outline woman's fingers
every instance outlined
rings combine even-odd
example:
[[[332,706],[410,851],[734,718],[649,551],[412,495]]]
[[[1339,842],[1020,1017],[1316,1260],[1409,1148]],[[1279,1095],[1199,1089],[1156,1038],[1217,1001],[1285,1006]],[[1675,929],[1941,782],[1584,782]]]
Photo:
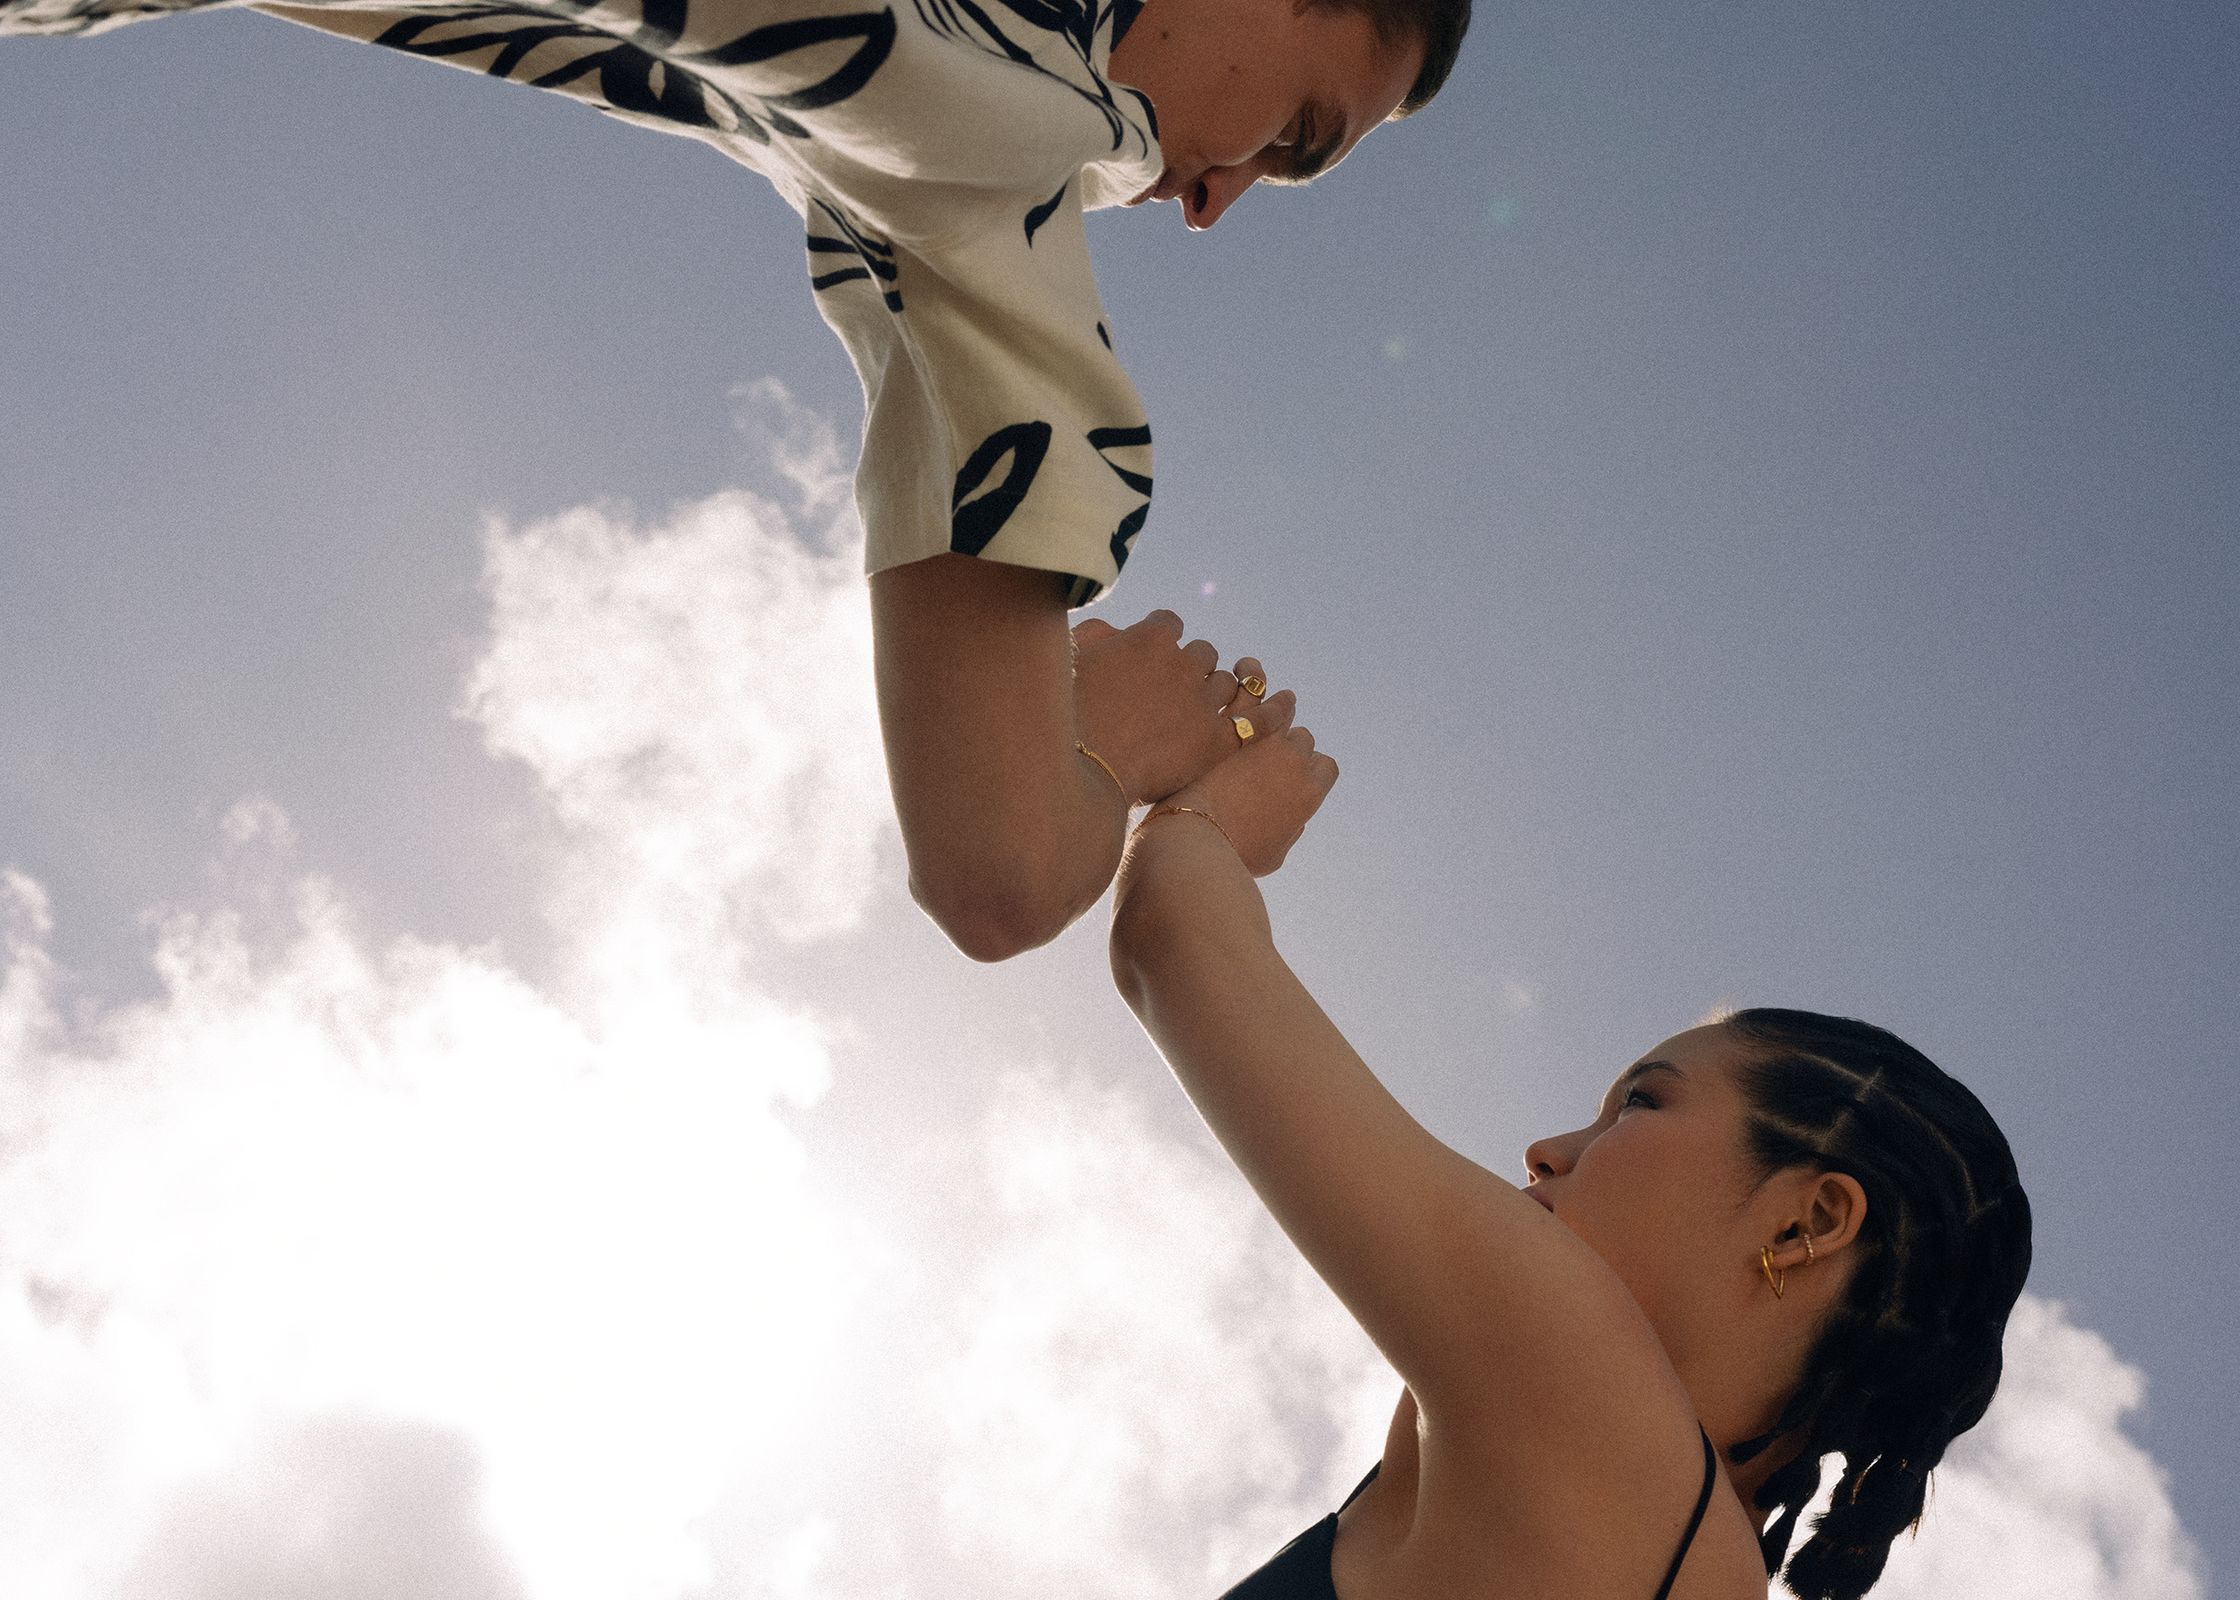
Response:
[[[1120,630],[1110,623],[1100,618],[1086,618],[1075,624],[1070,631],[1076,646],[1095,643],[1116,635]]]
[[[1239,696],[1236,677],[1225,671],[1215,671],[1206,680],[1206,692],[1210,706],[1218,710],[1228,708]]]

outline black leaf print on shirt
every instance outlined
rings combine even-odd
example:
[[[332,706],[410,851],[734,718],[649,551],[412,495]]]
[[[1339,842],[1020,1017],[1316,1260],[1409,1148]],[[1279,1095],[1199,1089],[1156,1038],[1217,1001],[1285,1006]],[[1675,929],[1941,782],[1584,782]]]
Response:
[[[1113,560],[1116,572],[1124,567],[1131,552],[1134,539],[1146,522],[1150,506],[1147,502],[1124,517],[1109,539],[1109,550]]]
[[[1147,520],[1154,480],[1150,473],[1123,466],[1112,458],[1112,451],[1151,446],[1152,438],[1148,423],[1130,427],[1104,427],[1090,430],[1086,436],[1089,443],[1125,485],[1146,497],[1144,503],[1130,511],[1116,527],[1109,540],[1109,549],[1117,570],[1123,567],[1132,550],[1133,541]]]
[[[67,0],[0,0],[0,36],[59,37],[101,33],[130,22],[217,3],[217,0]]]
[[[1152,493],[1153,479],[1150,474],[1130,469],[1114,461],[1108,452],[1118,449],[1149,446],[1152,442],[1151,430],[1147,423],[1128,427],[1102,427],[1090,430],[1086,436],[1088,441],[1115,474],[1131,488],[1146,495]]]
[[[863,88],[891,52],[898,28],[891,8],[879,12],[798,18],[757,28],[725,45],[697,53],[687,58],[698,65],[725,66],[757,64],[816,45],[853,38],[862,41],[846,62],[815,84],[762,99],[762,105],[793,111],[809,111],[823,108],[848,98]]]
[[[1026,241],[1031,249],[1038,229],[1056,212],[1070,185],[1071,179],[1046,201],[1035,206],[1026,215],[1024,221]]]
[[[609,25],[576,20],[568,14],[590,8],[564,0],[547,5],[469,4],[400,19],[374,39],[374,43],[436,60],[494,51],[482,68],[486,74],[540,88],[565,90],[596,73],[596,97],[611,109],[768,143],[772,132],[801,140],[812,135],[787,112],[822,109],[859,92],[892,52],[897,26],[892,9],[775,22],[703,51],[679,49],[688,15],[686,0],[642,0],[639,23],[626,34]],[[823,77],[796,89],[766,96],[733,94],[715,85],[694,69],[766,62],[814,46],[853,39],[859,42],[847,59]],[[546,46],[548,65],[533,76],[519,76],[528,57]]]
[[[1000,4],[1028,25],[1065,37],[1084,60],[1091,59],[1097,16],[1094,6],[1082,0],[1000,0]]]
[[[952,551],[977,557],[996,536],[1029,492],[1045,458],[1054,429],[1044,420],[1011,424],[992,433],[973,453],[957,474],[952,497]],[[1003,482],[967,503],[967,498],[980,488],[1006,454],[1012,458]]]
[[[818,293],[851,281],[874,279],[879,283],[888,310],[899,313],[904,307],[897,283],[897,266],[893,245],[865,232],[829,203],[819,199],[812,202],[824,223],[837,231],[839,236],[810,231],[805,240],[811,259],[811,288]],[[848,258],[850,265],[832,265],[833,257]]]
[[[1096,108],[1106,122],[1113,150],[1120,150],[1131,131],[1114,98],[1112,88],[1091,68],[1096,17],[1094,11],[1077,0],[999,0],[1020,22],[1061,39],[1081,63],[1088,86],[1045,67],[975,0],[912,0],[921,20],[937,34],[974,45],[1062,84]]]

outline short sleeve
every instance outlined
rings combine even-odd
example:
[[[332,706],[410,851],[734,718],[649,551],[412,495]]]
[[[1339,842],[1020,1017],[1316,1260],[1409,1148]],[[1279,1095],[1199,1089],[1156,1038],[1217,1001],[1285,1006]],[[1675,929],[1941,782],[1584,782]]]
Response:
[[[1113,351],[1091,269],[1076,173],[1056,191],[994,218],[973,235],[924,254],[869,233],[832,202],[812,197],[807,208],[811,277],[822,310],[853,354],[866,392],[865,438],[856,487],[872,572],[950,551],[1066,575],[1071,605],[1085,604],[1115,582],[1147,517],[1153,480],[1151,434],[1138,395]]]

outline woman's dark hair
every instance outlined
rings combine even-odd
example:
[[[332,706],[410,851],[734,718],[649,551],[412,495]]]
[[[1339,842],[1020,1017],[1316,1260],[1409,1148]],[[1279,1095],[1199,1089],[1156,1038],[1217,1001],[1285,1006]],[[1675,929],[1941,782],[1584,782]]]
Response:
[[[1421,68],[1395,113],[1405,117],[1425,107],[1443,86],[1455,62],[1470,20],[1472,0],[1303,0],[1327,10],[1357,12],[1368,17],[1387,46],[1421,41],[1425,52]]]
[[[1762,1178],[1797,1167],[1850,1174],[1867,1196],[1852,1279],[1808,1355],[1801,1381],[1771,1432],[1733,1447],[1736,1461],[1797,1438],[1802,1446],[1758,1491],[1758,1507],[1779,1512],[1761,1539],[1768,1577],[1780,1571],[1796,1521],[1817,1492],[1822,1457],[1841,1453],[1845,1464],[1830,1505],[1786,1566],[1787,1585],[1806,1600],[1855,1600],[1877,1582],[1895,1535],[1919,1522],[1932,1471],[1953,1439],[1981,1419],[2000,1381],[2004,1325],[2025,1281],[2031,1255],[2030,1212],[2007,1141],[1976,1096],[1897,1036],[1862,1022],[1802,1011],[1750,1008],[1723,1021],[1752,1051],[1737,1077],[1747,1102],[1746,1147]]]

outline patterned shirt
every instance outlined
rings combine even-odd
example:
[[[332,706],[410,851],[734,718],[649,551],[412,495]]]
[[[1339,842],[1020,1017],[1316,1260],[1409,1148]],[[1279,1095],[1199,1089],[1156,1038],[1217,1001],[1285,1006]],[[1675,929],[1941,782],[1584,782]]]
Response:
[[[821,313],[847,346],[865,390],[867,416],[856,489],[872,572],[952,551],[1067,575],[1072,605],[1090,601],[1116,578],[1147,515],[1152,484],[1150,433],[1138,396],[1113,352],[1087,253],[1083,210],[1129,199],[1156,180],[1163,166],[1149,101],[1104,77],[1118,16],[1134,12],[1137,0],[520,0],[410,4],[315,2],[254,7],[301,24],[577,98],[621,119],[700,139],[766,176],[804,219],[811,286]],[[232,0],[0,0],[0,34],[77,34]]]

